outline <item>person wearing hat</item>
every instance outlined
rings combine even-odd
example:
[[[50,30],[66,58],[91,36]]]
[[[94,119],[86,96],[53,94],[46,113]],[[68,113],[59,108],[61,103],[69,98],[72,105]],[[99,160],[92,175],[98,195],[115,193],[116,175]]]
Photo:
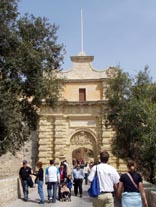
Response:
[[[27,160],[23,160],[23,165],[20,169],[19,171],[19,175],[21,182],[23,190],[24,198],[23,200],[26,201],[28,200],[28,179],[30,176],[31,173],[32,175],[31,168],[27,166]]]

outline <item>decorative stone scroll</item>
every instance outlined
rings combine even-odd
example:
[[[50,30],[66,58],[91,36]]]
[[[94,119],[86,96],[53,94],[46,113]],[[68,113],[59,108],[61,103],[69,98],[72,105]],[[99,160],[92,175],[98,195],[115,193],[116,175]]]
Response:
[[[106,72],[108,78],[114,78],[117,74],[117,69],[116,71],[115,67],[111,67],[107,69]]]
[[[84,145],[91,144],[91,146],[94,142],[94,139],[92,135],[90,133],[83,131],[76,133],[71,139],[71,144],[74,145]]]

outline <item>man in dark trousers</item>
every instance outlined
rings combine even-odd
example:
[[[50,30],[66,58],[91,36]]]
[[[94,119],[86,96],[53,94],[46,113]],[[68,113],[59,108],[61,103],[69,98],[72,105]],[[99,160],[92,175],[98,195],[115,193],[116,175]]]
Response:
[[[74,171],[73,172],[72,175],[73,173],[74,185],[74,192],[76,197],[78,193],[78,189],[79,191],[80,197],[82,197],[83,190],[82,187],[82,183],[84,178],[83,169],[80,168],[80,164],[77,164],[76,168],[72,170]]]
[[[31,172],[31,168],[27,166],[27,161],[25,160],[23,160],[23,165],[20,169],[19,171],[19,175],[21,182],[23,190],[24,198],[23,200],[26,201],[28,200],[28,180],[30,176]]]

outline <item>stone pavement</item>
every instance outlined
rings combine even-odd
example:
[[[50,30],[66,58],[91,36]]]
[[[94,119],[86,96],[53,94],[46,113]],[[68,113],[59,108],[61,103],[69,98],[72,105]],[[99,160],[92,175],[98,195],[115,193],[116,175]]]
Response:
[[[39,204],[39,197],[37,191],[37,187],[30,193],[29,194],[29,198],[27,202],[25,202],[21,199],[18,199],[10,202],[6,205],[2,207],[35,207],[39,206],[50,207],[92,207],[92,202],[90,197],[88,196],[87,191],[89,187],[89,185],[83,185],[83,191],[84,189],[83,196],[82,198],[81,198],[77,196],[77,197],[73,195],[73,191],[72,190],[71,203],[70,201],[66,201],[60,202],[62,201],[58,201],[55,203],[48,203],[47,200],[47,194],[46,187],[44,188],[45,200],[45,204]]]

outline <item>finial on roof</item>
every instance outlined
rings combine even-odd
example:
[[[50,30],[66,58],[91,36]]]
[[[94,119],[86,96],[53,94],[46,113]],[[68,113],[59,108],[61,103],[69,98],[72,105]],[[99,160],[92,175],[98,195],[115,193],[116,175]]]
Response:
[[[80,56],[86,56],[86,53],[83,51],[82,51],[77,55]]]

